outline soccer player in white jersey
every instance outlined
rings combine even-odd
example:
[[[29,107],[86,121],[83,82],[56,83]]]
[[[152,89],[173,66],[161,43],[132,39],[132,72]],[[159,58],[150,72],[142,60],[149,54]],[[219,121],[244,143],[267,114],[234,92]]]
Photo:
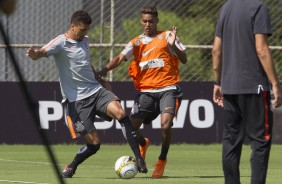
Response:
[[[109,90],[105,89],[95,78],[95,72],[90,62],[89,47],[89,41],[86,35],[92,21],[92,20],[88,13],[82,10],[75,11],[71,18],[69,30],[65,34],[61,34],[39,50],[35,49],[32,47],[28,49],[26,55],[35,60],[44,57],[53,56],[59,73],[61,90],[64,102],[66,100],[66,115],[67,124],[71,134],[72,138],[76,138],[80,136],[84,137],[86,144],[79,149],[71,164],[67,165],[62,174],[62,177],[67,178],[71,178],[74,174],[79,164],[95,153],[100,149],[100,141],[99,136],[93,123],[95,120],[95,116],[97,115],[106,120],[111,121],[113,118],[118,120],[122,127],[124,135],[133,151],[137,161],[139,172],[147,173],[147,168],[143,158],[141,157],[136,136],[136,131],[131,124],[129,119],[124,110],[121,106],[119,98]]]

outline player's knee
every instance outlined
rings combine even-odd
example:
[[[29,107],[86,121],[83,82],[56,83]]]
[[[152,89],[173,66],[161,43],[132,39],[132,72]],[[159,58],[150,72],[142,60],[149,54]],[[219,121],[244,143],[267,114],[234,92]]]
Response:
[[[100,148],[100,144],[87,144],[87,147],[90,152],[92,155],[96,153]]]
[[[161,124],[161,129],[163,130],[167,130],[171,128],[172,124],[171,122],[166,122]]]
[[[125,109],[120,108],[119,109],[115,111],[114,118],[118,120],[122,120],[123,119],[127,117],[125,116],[127,116],[125,111],[123,110]]]
[[[115,119],[119,120],[120,121],[127,117],[127,116],[124,110],[123,109],[119,109],[116,113],[115,115]]]
[[[127,116],[125,111],[122,107],[120,103],[121,102],[115,101],[114,101],[110,103],[107,108],[108,113],[112,116],[112,118],[119,120],[120,120],[126,117]]]
[[[118,114],[116,119],[120,120],[126,117],[127,117],[126,113],[123,109],[121,110],[120,111]]]

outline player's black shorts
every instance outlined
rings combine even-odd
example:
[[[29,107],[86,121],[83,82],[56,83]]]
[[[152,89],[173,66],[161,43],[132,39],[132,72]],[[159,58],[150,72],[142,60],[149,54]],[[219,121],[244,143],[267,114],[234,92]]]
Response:
[[[153,93],[147,92],[141,92],[136,96],[133,108],[132,108],[130,116],[135,119],[142,119],[144,124],[152,123],[150,122],[157,118],[159,114],[164,113],[169,113],[175,115],[176,115],[181,103],[183,94],[181,88],[177,86],[177,89],[173,90],[169,90],[160,92]]]
[[[119,101],[119,98],[114,94],[110,91],[103,88],[100,88],[96,93],[91,96],[81,100],[73,102],[68,102],[65,108],[65,114],[66,122],[71,134],[72,138],[76,138],[80,136],[80,135],[84,135],[94,130],[95,130],[94,121],[95,121],[95,117],[96,115],[103,119],[107,121],[111,121],[113,119],[106,114],[108,104],[113,101]]]

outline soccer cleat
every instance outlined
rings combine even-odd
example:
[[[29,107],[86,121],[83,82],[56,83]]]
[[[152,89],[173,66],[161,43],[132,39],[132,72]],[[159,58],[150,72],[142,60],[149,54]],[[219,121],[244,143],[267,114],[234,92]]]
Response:
[[[63,171],[61,175],[63,178],[72,178],[72,177],[75,173],[75,169],[72,168],[68,166],[66,166]]]
[[[139,145],[139,149],[142,157],[145,161],[146,154],[146,151],[149,146],[150,142],[148,138],[145,138],[146,144],[143,146]]]
[[[155,168],[152,175],[152,178],[161,178],[163,175],[166,163],[167,163],[167,160],[162,160],[158,159],[157,164],[156,162]]]
[[[148,171],[148,170],[146,166],[146,164],[143,158],[139,158],[141,159],[136,159],[136,162],[138,167],[138,171],[142,173],[147,173]]]

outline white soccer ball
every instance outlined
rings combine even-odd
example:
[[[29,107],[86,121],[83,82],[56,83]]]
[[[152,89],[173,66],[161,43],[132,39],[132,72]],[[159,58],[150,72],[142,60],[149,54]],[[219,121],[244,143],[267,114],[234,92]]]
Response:
[[[136,162],[134,158],[130,156],[123,156],[119,158],[118,158],[115,164],[115,171],[120,178],[126,179],[130,179],[134,177],[138,172],[138,168]]]

